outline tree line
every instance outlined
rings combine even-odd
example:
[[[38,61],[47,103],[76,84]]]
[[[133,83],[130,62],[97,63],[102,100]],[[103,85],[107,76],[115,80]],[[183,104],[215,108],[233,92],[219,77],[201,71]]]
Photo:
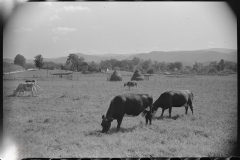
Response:
[[[103,68],[104,70],[109,69],[124,71],[128,71],[133,72],[138,69],[143,73],[149,73],[149,74],[165,72],[172,72],[184,74],[191,74],[189,73],[198,74],[212,74],[222,72],[237,72],[237,63],[226,61],[222,59],[218,62],[214,61],[206,65],[202,63],[195,62],[195,64],[191,66],[183,66],[182,62],[166,62],[152,61],[151,59],[147,60],[143,60],[135,56],[132,60],[116,60],[118,59],[103,60],[99,63],[92,62],[87,64],[87,68],[88,69],[84,68],[85,63],[85,59],[73,53],[71,53],[64,64],[60,63],[48,62],[43,62],[43,56],[40,54],[34,57],[34,64],[29,63],[29,64],[26,63],[26,59],[22,55],[18,54],[15,58],[14,63],[19,65],[27,69],[35,66],[40,69],[58,69],[76,71],[98,71]]]

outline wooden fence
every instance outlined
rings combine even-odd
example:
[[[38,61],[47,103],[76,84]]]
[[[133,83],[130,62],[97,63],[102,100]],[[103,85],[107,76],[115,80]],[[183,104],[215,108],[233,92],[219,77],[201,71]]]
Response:
[[[3,80],[21,80],[32,79],[36,79],[38,81],[54,81],[71,80],[75,81],[82,80],[83,80],[88,77],[106,77],[107,80],[111,75],[111,73],[94,73],[92,74],[78,74],[60,75],[50,75],[46,76],[40,75],[28,75],[30,76],[22,75],[16,75],[12,74],[8,75],[3,75]],[[131,74],[122,74],[122,77],[131,76],[133,75]]]

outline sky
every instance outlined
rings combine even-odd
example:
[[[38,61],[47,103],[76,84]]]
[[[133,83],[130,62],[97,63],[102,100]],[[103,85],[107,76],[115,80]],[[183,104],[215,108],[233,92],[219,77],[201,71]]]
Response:
[[[224,2],[142,2],[137,2],[29,2],[23,3],[14,9],[7,19],[3,34],[3,58],[9,58],[13,59],[17,54],[21,54],[27,59],[33,59],[36,55],[40,54],[45,58],[54,58],[67,56],[71,53],[79,53],[95,55],[110,54],[108,53],[119,54],[146,53],[153,51],[192,50],[215,48],[222,48],[237,49],[237,19],[228,5]]]

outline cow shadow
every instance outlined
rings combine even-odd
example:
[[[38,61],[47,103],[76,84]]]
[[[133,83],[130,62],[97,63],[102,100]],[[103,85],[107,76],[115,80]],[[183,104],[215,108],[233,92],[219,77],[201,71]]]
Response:
[[[103,136],[103,134],[101,130],[92,130],[94,131],[85,132],[84,135],[87,136],[92,136],[99,137]]]
[[[169,119],[176,120],[184,116],[182,115],[177,114],[177,115],[169,117],[168,115],[166,116],[164,116],[154,117],[153,120],[160,120]]]
[[[127,128],[121,127],[118,131],[116,127],[109,130],[108,134],[112,134],[121,133],[125,133],[134,131],[138,126],[134,126],[130,128]]]
[[[5,97],[15,97],[15,95],[11,94],[12,95],[8,95]]]
[[[35,95],[36,96],[26,95],[21,95],[17,96],[12,94],[10,95],[5,96],[8,97],[38,97],[38,94],[37,96]]]
[[[120,133],[125,133],[134,131],[138,126],[139,128],[139,125],[135,125],[137,126],[134,126],[130,128],[125,128],[121,127],[120,130],[117,130],[117,127],[114,127],[110,129],[107,133],[102,133],[102,130],[95,130],[87,132],[84,133],[85,136],[89,136],[102,137],[104,135],[110,135]]]

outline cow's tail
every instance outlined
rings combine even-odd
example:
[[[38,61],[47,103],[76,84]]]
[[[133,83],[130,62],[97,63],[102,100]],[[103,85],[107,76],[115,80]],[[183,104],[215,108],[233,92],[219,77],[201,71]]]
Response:
[[[192,101],[194,97],[192,92],[190,90],[191,97],[192,95]]]

